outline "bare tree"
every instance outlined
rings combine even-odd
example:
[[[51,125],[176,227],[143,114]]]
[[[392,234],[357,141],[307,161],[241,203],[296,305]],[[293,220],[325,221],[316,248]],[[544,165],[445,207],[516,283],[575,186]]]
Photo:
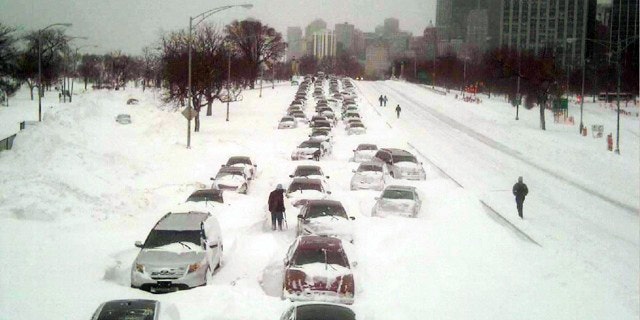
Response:
[[[7,101],[8,105],[8,98],[16,92],[19,87],[19,83],[16,78],[18,52],[15,46],[17,39],[12,34],[16,29],[5,25],[0,22],[0,98],[4,97]]]
[[[40,90],[44,96],[44,87],[48,86],[60,77],[63,67],[63,54],[68,48],[68,39],[62,30],[50,29],[39,32],[35,31],[31,32],[24,37],[27,42],[24,51],[18,56],[18,77],[30,87],[31,91],[31,98],[33,101],[33,88],[37,85],[38,75],[38,48],[40,39],[40,51],[42,78],[44,86]]]

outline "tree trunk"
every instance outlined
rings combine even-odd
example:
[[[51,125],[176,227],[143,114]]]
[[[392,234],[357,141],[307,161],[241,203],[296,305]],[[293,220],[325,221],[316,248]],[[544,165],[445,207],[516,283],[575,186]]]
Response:
[[[207,99],[207,109],[206,116],[212,116],[212,107],[213,99]]]
[[[87,88],[87,77],[84,77],[84,89],[86,92]]]
[[[34,99],[34,96],[33,91],[35,86],[33,85],[29,82],[28,81],[28,85],[30,89],[30,93],[31,101],[35,100]]]
[[[545,103],[541,103],[540,106],[540,126],[542,130],[546,130],[545,121]]]

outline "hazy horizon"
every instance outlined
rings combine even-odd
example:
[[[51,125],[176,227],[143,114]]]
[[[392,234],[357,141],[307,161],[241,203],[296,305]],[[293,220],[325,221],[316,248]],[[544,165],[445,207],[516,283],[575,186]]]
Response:
[[[56,1],[30,0],[0,0],[0,21],[18,29],[19,35],[56,23],[70,23],[74,25],[65,29],[68,35],[88,37],[88,40],[74,40],[73,47],[98,45],[98,48],[83,48],[82,52],[103,53],[119,50],[129,54],[140,54],[144,46],[153,46],[164,32],[188,28],[189,17],[220,6],[250,3],[254,5],[253,9],[233,8],[212,15],[205,21],[221,27],[236,19],[255,18],[272,27],[282,34],[286,41],[286,27],[298,26],[304,29],[312,21],[319,18],[327,22],[328,28],[333,29],[335,24],[347,22],[364,32],[374,32],[376,25],[382,25],[385,18],[399,18],[401,30],[411,32],[414,36],[421,35],[430,20],[435,22],[436,0],[360,1],[345,1],[331,0],[310,2],[295,0],[280,0],[276,1],[258,0],[237,1],[224,3],[217,3],[201,0],[180,1],[176,0],[108,0],[62,0]]]

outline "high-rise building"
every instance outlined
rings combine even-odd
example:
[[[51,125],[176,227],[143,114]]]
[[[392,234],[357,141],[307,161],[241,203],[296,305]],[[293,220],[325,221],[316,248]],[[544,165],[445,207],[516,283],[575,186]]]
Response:
[[[290,61],[294,58],[300,58],[303,54],[303,46],[302,29],[299,27],[287,27],[287,44],[286,61]]]
[[[341,24],[336,24],[334,32],[335,33],[338,49],[338,53],[345,52],[350,52],[355,53],[355,26],[346,22]]]
[[[383,34],[387,35],[391,35],[396,34],[400,32],[399,24],[399,20],[395,18],[388,18],[384,20]]]
[[[336,56],[337,51],[336,44],[336,38],[332,30],[321,30],[315,32],[312,36],[312,51],[314,56],[318,59],[322,59],[326,57],[332,57]]]
[[[501,10],[502,2],[510,0],[438,0],[436,11],[436,26],[439,30],[441,40],[462,40],[473,43],[484,42],[485,44],[483,48],[494,48],[498,46],[500,34],[499,29],[501,21]],[[483,36],[482,42],[478,37]],[[479,28],[486,29],[486,33]],[[467,39],[470,35],[473,39]]]
[[[436,26],[442,29],[443,33],[442,35],[448,40],[453,39],[464,39],[467,32],[467,17],[470,11],[474,9],[487,8],[487,0],[438,0],[436,10]]]
[[[639,23],[639,4],[640,0],[613,0],[611,12],[611,42],[615,44],[620,43],[621,48],[623,48],[633,41],[637,42],[630,47],[638,47]]]
[[[488,30],[489,32],[488,23],[488,9],[475,9],[470,11],[467,17],[467,30],[465,39],[467,44],[471,47],[475,48],[483,52],[487,47],[488,43]]]
[[[385,78],[390,66],[390,60],[388,47],[382,41],[378,41],[368,45],[366,49],[365,73],[368,77],[376,79],[383,79]]]
[[[612,10],[612,4],[610,3],[604,3],[600,4],[597,4],[596,15],[596,21],[601,24],[605,26],[610,26]]]
[[[556,59],[561,66],[576,67],[581,65],[586,53],[586,43],[589,14],[588,10],[591,0],[503,0],[499,45],[529,51],[537,55],[544,52],[549,52],[555,55]]]
[[[317,19],[313,21],[305,28],[305,37],[309,39],[317,32],[322,30],[326,30],[327,28],[327,24],[324,20],[320,19]]]

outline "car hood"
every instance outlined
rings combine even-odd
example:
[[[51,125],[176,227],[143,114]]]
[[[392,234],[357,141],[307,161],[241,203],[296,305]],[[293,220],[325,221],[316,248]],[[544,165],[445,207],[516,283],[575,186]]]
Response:
[[[343,217],[338,217],[325,216],[321,217],[313,218],[305,220],[308,222],[302,224],[302,228],[310,234],[325,236],[346,236],[350,239],[353,233],[353,225],[351,221]]]
[[[300,148],[296,148],[295,152],[297,153],[312,154],[318,150],[320,149],[318,148],[302,148],[298,147]]]
[[[414,208],[416,206],[416,202],[414,200],[400,199],[380,199],[377,204],[383,210],[388,211],[407,212],[411,212]]]
[[[190,249],[179,243],[173,243],[160,247],[145,249],[141,250],[136,259],[136,263],[151,265],[171,266],[189,264],[200,262],[204,259],[205,252],[200,245],[188,242],[184,243],[192,249]]]
[[[360,181],[369,182],[373,182],[378,181],[383,179],[383,175],[382,172],[366,171],[364,172],[356,172],[353,177],[351,181],[358,182],[362,182]]]
[[[230,175],[215,179],[216,184],[220,185],[233,186],[239,186],[246,182],[244,178],[242,176],[238,175]]]

